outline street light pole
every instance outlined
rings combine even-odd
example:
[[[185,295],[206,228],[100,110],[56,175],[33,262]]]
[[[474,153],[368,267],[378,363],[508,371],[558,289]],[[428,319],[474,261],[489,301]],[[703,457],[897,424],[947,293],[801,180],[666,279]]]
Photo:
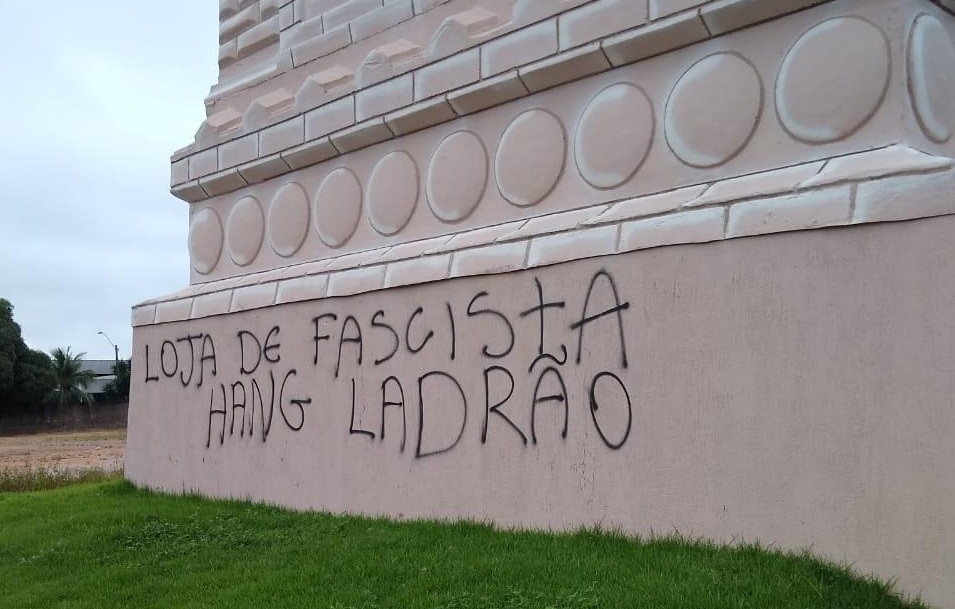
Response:
[[[114,349],[115,361],[117,364],[119,361],[119,350],[117,344],[116,346],[104,331],[98,331],[97,334],[102,335],[109,343]]]

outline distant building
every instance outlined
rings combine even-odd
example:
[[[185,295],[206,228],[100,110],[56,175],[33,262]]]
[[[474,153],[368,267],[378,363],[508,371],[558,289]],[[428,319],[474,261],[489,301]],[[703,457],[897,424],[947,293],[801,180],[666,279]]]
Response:
[[[84,370],[90,370],[94,375],[94,380],[87,385],[86,392],[96,399],[102,397],[105,392],[106,385],[115,379],[113,368],[116,362],[113,360],[80,360]]]

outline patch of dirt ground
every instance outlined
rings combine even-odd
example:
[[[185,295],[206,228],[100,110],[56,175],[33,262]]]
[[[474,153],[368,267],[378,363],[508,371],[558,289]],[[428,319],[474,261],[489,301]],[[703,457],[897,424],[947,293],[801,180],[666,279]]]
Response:
[[[117,471],[123,469],[126,438],[126,430],[112,430],[52,433],[0,437],[0,470],[23,470],[52,469],[72,472],[93,469],[108,471]]]

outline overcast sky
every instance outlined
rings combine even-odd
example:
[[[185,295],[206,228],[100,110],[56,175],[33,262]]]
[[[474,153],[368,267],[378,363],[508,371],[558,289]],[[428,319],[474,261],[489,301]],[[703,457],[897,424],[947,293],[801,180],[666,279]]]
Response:
[[[112,359],[114,350],[98,331],[103,331],[118,345],[121,358],[131,357],[130,307],[135,303],[180,289],[188,285],[187,204],[169,195],[169,157],[173,151],[189,143],[204,116],[203,101],[216,77],[218,3],[214,0],[54,0],[47,2],[4,2],[0,51],[3,79],[0,95],[0,296],[11,301],[25,340],[31,347],[45,351],[68,346],[93,358]]]

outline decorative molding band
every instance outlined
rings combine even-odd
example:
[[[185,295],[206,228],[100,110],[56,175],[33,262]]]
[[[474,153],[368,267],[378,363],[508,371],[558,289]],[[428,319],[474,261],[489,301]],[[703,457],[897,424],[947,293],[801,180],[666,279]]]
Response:
[[[193,282],[211,281],[350,254],[583,207],[608,204],[658,192],[904,143],[935,155],[955,157],[955,72],[939,68],[955,63],[955,45],[947,31],[951,18],[926,2],[913,4],[906,15],[887,9],[888,4],[842,0],[734,34],[716,44],[694,46],[666,56],[599,74],[402,137],[359,149],[361,145],[391,134],[386,121],[377,118],[372,129],[352,128],[228,171],[226,176],[242,188],[191,205],[189,247]],[[335,154],[335,145],[352,150],[348,155],[311,166],[308,162]],[[453,115],[445,103],[425,109],[439,117]],[[200,178],[208,190],[222,183]]]
[[[132,313],[132,326],[150,325],[204,317],[298,301],[333,297],[459,277],[506,272],[662,246],[707,242],[774,233],[955,214],[955,162],[952,158],[930,155],[902,144],[885,148],[677,189],[609,204],[563,212],[375,249],[233,278],[193,285],[183,291],[134,306]]]
[[[491,108],[571,81],[621,67],[833,0],[791,0],[768,2],[754,0],[682,1],[668,4],[633,0],[590,0],[536,1],[519,0],[510,26],[481,29],[473,37],[461,23],[479,20],[474,8],[444,22],[464,28],[457,41],[441,45],[433,40],[426,51],[407,41],[394,41],[371,52],[362,64],[351,69],[335,64],[306,76],[296,90],[276,85],[240,109],[230,106],[218,109],[200,126],[195,143],[172,155],[171,193],[188,202],[200,201],[371,145]],[[631,17],[620,21],[620,13]],[[256,76],[265,81],[268,73]]]

